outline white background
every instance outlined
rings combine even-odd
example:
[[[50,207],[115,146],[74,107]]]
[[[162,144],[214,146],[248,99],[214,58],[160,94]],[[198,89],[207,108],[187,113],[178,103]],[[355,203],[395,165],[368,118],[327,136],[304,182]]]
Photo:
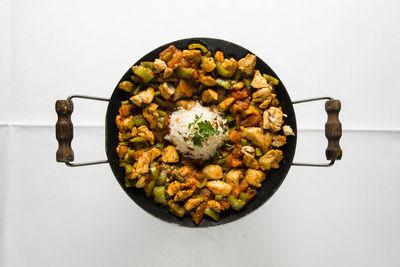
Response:
[[[398,172],[398,154],[400,146],[399,74],[400,54],[400,6],[398,1],[120,1],[100,1],[0,0],[0,266],[278,266],[400,266],[400,176]],[[156,47],[173,40],[200,36],[225,39],[246,47],[269,64],[284,83],[293,100],[326,95],[342,100],[341,120],[344,128],[342,141],[343,159],[330,169],[293,167],[279,190],[267,203],[249,216],[227,225],[206,229],[189,229],[167,224],[150,216],[128,198],[117,183],[108,165],[77,168],[70,168],[55,162],[56,141],[54,131],[55,118],[54,101],[75,93],[109,97],[119,79],[136,60]],[[104,159],[104,124],[106,104],[77,100],[73,117],[75,128],[74,148],[77,161]],[[323,161],[326,143],[322,129],[326,118],[322,103],[295,106],[299,130],[296,161]]]

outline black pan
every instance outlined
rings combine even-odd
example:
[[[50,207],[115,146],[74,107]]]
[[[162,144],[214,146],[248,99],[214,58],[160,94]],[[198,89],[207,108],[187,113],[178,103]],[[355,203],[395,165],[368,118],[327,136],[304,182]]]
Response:
[[[118,130],[115,123],[115,118],[118,114],[118,110],[120,106],[120,102],[129,98],[129,94],[117,88],[119,82],[126,80],[130,80],[130,76],[133,75],[131,67],[125,74],[117,84],[110,99],[97,98],[81,96],[72,96],[65,100],[59,100],[56,104],[56,109],[59,115],[59,119],[56,125],[56,134],[59,141],[59,149],[57,152],[57,161],[64,162],[69,166],[80,166],[108,162],[117,180],[123,189],[130,197],[135,202],[142,208],[150,214],[164,221],[188,227],[206,227],[219,225],[234,221],[252,212],[265,203],[278,189],[284,180],[292,164],[293,158],[295,153],[297,132],[295,113],[293,108],[293,104],[283,83],[275,72],[261,59],[257,56],[256,69],[262,72],[278,78],[280,80],[279,85],[275,87],[277,96],[283,111],[288,116],[285,120],[285,125],[290,125],[296,135],[287,139],[287,143],[282,149],[284,158],[280,164],[280,168],[276,170],[267,171],[267,178],[259,189],[257,196],[240,211],[230,211],[225,214],[221,215],[220,221],[216,222],[208,218],[204,217],[201,223],[197,226],[192,222],[191,216],[184,216],[184,218],[178,218],[167,211],[169,207],[162,207],[154,203],[152,199],[146,198],[143,189],[130,188],[126,188],[124,177],[125,175],[124,168],[119,167],[119,159],[116,153],[116,148],[118,144]],[[72,138],[72,123],[69,119],[73,109],[73,105],[71,99],[74,97],[80,97],[98,100],[109,101],[106,116],[105,129],[107,161],[78,164],[71,163],[73,160],[73,153],[70,145]],[[178,49],[185,49],[190,43],[200,43],[213,53],[219,50],[224,52],[227,57],[233,57],[238,60],[249,53],[255,54],[240,46],[227,41],[211,38],[190,38],[172,42],[155,49],[147,54],[137,61],[134,65],[138,65],[141,61],[153,61],[158,57],[159,53],[171,45],[175,45]],[[331,166],[335,159],[340,159],[337,154],[334,158],[327,158],[333,161],[326,166]],[[323,166],[326,164],[318,164],[317,165]],[[336,140],[339,141],[340,135]]]

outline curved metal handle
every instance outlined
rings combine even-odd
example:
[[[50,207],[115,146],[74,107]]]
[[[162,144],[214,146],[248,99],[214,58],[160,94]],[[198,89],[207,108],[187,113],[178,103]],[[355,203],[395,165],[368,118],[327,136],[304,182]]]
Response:
[[[291,102],[294,104],[303,103],[322,100],[327,100],[325,104],[325,109],[327,113],[328,117],[327,121],[325,125],[325,135],[328,140],[328,146],[325,152],[327,160],[331,161],[327,163],[292,163],[292,165],[299,166],[324,167],[329,167],[333,165],[336,160],[340,160],[342,156],[342,151],[340,146],[339,141],[342,135],[342,126],[338,116],[341,109],[341,104],[340,100],[336,100],[330,97],[321,97],[315,98]]]
[[[55,126],[56,132],[56,138],[58,141],[59,146],[56,155],[56,162],[64,162],[67,166],[71,167],[84,166],[98,164],[107,163],[107,160],[90,162],[82,163],[71,163],[74,159],[74,153],[72,149],[71,144],[73,137],[73,124],[71,120],[71,115],[73,111],[73,105],[72,98],[80,98],[93,100],[104,101],[109,101],[109,99],[96,97],[87,96],[79,95],[72,95],[67,98],[67,100],[57,100],[55,105],[55,109],[58,115],[58,119]]]

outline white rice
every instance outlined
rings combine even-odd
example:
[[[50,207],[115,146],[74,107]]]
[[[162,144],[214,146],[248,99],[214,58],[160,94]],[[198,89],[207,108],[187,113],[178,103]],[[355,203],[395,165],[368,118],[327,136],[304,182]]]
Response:
[[[188,157],[195,159],[201,159],[206,160],[213,156],[215,152],[223,143],[226,139],[228,134],[228,129],[226,125],[226,120],[222,118],[219,112],[208,107],[203,107],[198,101],[192,109],[188,111],[181,107],[176,111],[171,114],[169,126],[170,130],[169,134],[164,138],[174,144],[177,150]],[[193,123],[195,119],[195,115],[202,116],[198,122],[203,121],[209,121],[214,128],[219,131],[219,134],[207,136],[208,138],[202,142],[203,147],[195,146],[191,140],[193,133],[193,127],[188,128],[189,123]]]

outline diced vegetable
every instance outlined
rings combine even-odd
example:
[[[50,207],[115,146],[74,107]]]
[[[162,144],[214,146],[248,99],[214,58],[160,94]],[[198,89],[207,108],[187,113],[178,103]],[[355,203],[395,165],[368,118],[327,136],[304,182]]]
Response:
[[[154,75],[150,68],[146,68],[146,67],[140,65],[138,66],[133,66],[132,69],[134,73],[142,79],[144,83],[147,83],[154,78]]]
[[[165,205],[167,204],[165,194],[165,187],[163,186],[156,186],[158,187],[154,187],[153,191],[154,197],[154,201],[155,203],[159,203]]]
[[[180,66],[175,70],[176,75],[181,78],[185,78],[187,79],[191,77],[192,77],[193,73],[194,73],[194,69],[190,68],[187,68]]]
[[[221,201],[223,198],[223,196],[221,195],[215,195],[215,200],[217,201]]]
[[[219,62],[217,60],[216,62],[216,66],[215,70],[217,73],[218,74],[223,77],[227,78],[229,75],[229,71],[223,68]]]
[[[182,218],[185,214],[185,209],[180,205],[176,203],[171,203],[170,206],[170,210],[169,210],[170,212],[178,217]]]
[[[228,200],[232,208],[236,210],[240,210],[241,209],[245,206],[246,202],[240,199],[237,199],[235,198],[231,195],[230,195],[227,200]]]
[[[217,78],[216,81],[217,85],[218,85],[226,89],[230,89],[231,85],[229,80],[220,78]]]
[[[129,188],[131,187],[135,187],[137,182],[137,179],[130,179],[127,177],[125,177],[125,187]]]
[[[207,53],[207,51],[208,51],[206,47],[198,43],[193,43],[188,46],[188,47],[190,50],[197,49],[201,50],[202,53]]]
[[[125,168],[125,172],[126,174],[131,173],[132,173],[133,169],[133,166],[127,163],[123,163],[123,162],[119,164],[120,167],[124,167]]]
[[[146,120],[143,116],[144,115],[137,115],[133,117],[133,121],[135,126],[139,127],[143,125],[146,125],[147,127],[148,124]]]
[[[134,143],[145,143],[146,141],[146,139],[142,137],[136,136],[138,137],[135,137],[129,140],[129,142]]]
[[[257,147],[256,149],[255,147],[255,153],[257,157],[259,157],[263,155],[263,153],[261,149]]]
[[[220,215],[219,213],[218,213],[214,210],[208,207],[207,207],[204,212],[204,214],[210,217],[216,221],[219,221]]]
[[[277,85],[279,84],[279,80],[269,75],[265,74],[263,74],[263,76],[266,80],[268,82],[272,82],[273,85]]]

